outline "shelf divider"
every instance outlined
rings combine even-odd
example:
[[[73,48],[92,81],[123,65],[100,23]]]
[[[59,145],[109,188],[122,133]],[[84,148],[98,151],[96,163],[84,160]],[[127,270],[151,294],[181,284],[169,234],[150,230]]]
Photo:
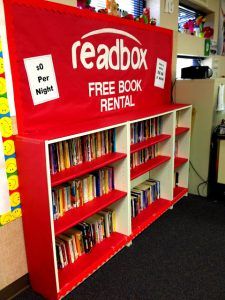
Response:
[[[83,163],[60,172],[51,175],[51,186],[54,187],[68,181],[84,175],[91,172],[123,159],[127,156],[125,153],[121,153],[115,152],[114,153],[110,153],[95,159],[95,160],[89,162],[85,162]]]
[[[187,193],[188,193],[188,188],[180,187],[181,186],[176,186],[174,189],[173,195],[173,199],[172,204],[173,205],[178,201]]]
[[[170,160],[170,157],[168,156],[162,156],[160,155],[156,157],[152,159],[151,159],[145,163],[142,164],[138,166],[133,169],[131,169],[131,180],[132,180],[157,167]]]
[[[165,134],[161,134],[154,137],[148,139],[142,142],[136,143],[137,144],[132,144],[130,148],[130,152],[131,154],[146,148],[152,146],[156,144],[164,141],[170,138],[171,136],[172,135]]]
[[[177,127],[175,131],[175,135],[177,136],[182,134],[190,130],[188,127]]]
[[[175,169],[181,166],[187,162],[188,162],[188,159],[187,158],[175,157],[174,162],[174,169]]]

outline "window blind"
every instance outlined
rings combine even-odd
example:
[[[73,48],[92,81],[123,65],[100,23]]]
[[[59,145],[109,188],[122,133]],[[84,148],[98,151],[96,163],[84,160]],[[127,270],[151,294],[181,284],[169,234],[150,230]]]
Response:
[[[144,1],[142,0],[126,0],[128,1],[120,0],[115,1],[119,4],[119,8],[120,10],[124,10],[131,14],[132,14],[136,17],[141,15],[143,13]],[[96,11],[97,11],[100,9],[105,8],[106,4],[106,1],[104,0],[92,0],[91,2],[91,6],[95,7]]]

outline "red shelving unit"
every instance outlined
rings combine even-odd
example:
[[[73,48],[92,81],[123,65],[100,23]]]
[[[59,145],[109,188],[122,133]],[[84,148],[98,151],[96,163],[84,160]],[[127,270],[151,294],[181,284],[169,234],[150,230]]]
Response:
[[[160,155],[150,160],[149,161],[138,166],[133,169],[131,169],[131,180],[132,180],[153,169],[170,160],[170,157],[168,156],[162,156]]]
[[[173,195],[173,200],[171,204],[173,205],[178,201],[188,192],[188,188],[185,188],[177,186],[177,187],[174,188]]]
[[[105,239],[100,243],[96,245],[92,248],[90,253],[84,254],[75,261],[75,263],[69,265],[63,269],[58,270],[59,279],[60,291],[58,295],[58,298],[65,296],[69,292],[100,267],[125,246],[128,242],[128,237],[120,233],[114,232],[110,237]]]
[[[178,168],[179,167],[189,161],[188,160],[187,158],[175,157],[174,162],[174,169]]]
[[[128,194],[125,192],[117,190],[114,190],[109,193],[100,197],[98,197],[87,203],[85,205],[78,208],[74,208],[66,212],[63,216],[58,219],[54,221],[55,235],[57,235],[63,232],[71,227],[88,218],[92,215],[105,208],[126,196]]]
[[[142,142],[134,144],[131,145],[130,152],[131,154],[146,148],[169,139],[172,136],[170,135],[164,134],[160,134],[160,135],[150,138]]]
[[[170,201],[163,199],[158,199],[150,205],[139,214],[139,215],[132,219],[132,230],[131,239],[135,238],[138,235],[151,224],[163,214],[171,205],[171,201]]]
[[[94,171],[100,168],[104,167],[108,165],[116,162],[125,158],[127,155],[123,153],[113,152],[115,153],[110,153],[96,159],[90,162],[86,162],[57,173],[51,175],[51,183],[52,187],[54,187],[68,181]]]
[[[182,134],[190,130],[189,129],[188,127],[177,127],[175,131],[175,135],[177,136]]]

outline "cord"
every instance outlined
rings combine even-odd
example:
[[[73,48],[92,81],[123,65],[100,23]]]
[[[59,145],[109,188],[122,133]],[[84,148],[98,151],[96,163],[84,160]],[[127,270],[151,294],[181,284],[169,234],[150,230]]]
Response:
[[[205,180],[198,172],[193,165],[191,161],[190,160],[190,165],[199,178],[201,179],[202,183],[204,182],[208,182],[208,180]]]

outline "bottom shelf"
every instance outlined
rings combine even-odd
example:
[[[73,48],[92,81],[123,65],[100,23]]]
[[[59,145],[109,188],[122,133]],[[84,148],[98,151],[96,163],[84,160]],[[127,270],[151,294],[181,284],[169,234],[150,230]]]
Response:
[[[186,194],[187,194],[188,190],[188,188],[187,188],[176,186],[174,189],[173,195],[173,199],[172,204],[173,205],[178,201]]]
[[[158,199],[141,212],[139,215],[132,219],[132,229],[131,240],[137,236],[138,235],[152,223],[162,215],[171,205],[171,201],[170,201],[163,199]]]
[[[172,201],[167,200],[163,199],[159,199],[154,202],[141,212],[139,215],[132,219],[132,233],[130,237],[129,236],[129,240],[132,240],[156,220],[172,206],[176,203],[188,192],[187,188],[180,187],[176,187],[175,189],[174,187],[174,197]]]
[[[89,276],[106,262],[114,255],[124,247],[128,242],[128,237],[120,233],[114,232],[109,238],[105,238],[102,242],[98,244],[93,247],[90,253],[85,254],[78,258],[76,262],[67,266],[63,269],[58,270],[60,290],[58,297],[59,298],[63,297]]]

